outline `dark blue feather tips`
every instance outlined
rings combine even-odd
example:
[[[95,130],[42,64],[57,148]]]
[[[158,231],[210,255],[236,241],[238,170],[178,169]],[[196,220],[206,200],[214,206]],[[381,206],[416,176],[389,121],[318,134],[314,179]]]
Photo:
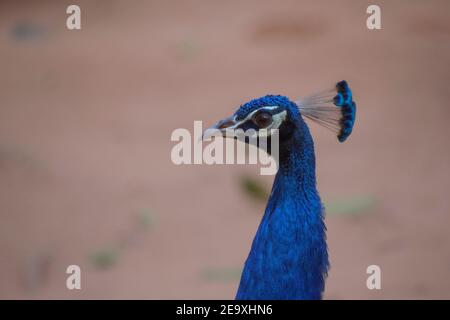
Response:
[[[340,126],[340,130],[338,134],[338,139],[340,142],[344,142],[352,132],[355,120],[356,112],[356,105],[352,98],[352,92],[349,87],[347,82],[344,80],[337,83],[336,87],[337,91],[337,95],[334,97],[333,101],[335,105],[341,108],[342,116],[339,122]]]

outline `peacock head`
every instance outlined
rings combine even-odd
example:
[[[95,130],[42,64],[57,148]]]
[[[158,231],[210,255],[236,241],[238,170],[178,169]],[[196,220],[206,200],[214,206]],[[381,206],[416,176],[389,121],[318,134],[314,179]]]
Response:
[[[252,100],[240,106],[233,115],[218,122],[213,126],[205,131],[205,137],[210,133],[219,130],[222,135],[227,137],[232,136],[225,133],[230,132],[235,132],[239,129],[246,133],[245,137],[255,136],[264,137],[270,136],[274,130],[279,130],[281,136],[287,131],[291,131],[290,127],[300,118],[300,114],[296,105],[286,97],[278,95],[268,95],[263,97]],[[248,143],[248,138],[244,140]]]
[[[220,121],[205,131],[204,138],[210,137],[215,132],[220,132],[221,136],[230,137],[227,132],[239,130],[246,132],[250,130],[259,137],[266,137],[271,135],[274,130],[278,130],[281,142],[291,137],[295,130],[307,128],[302,116],[307,118],[335,132],[340,142],[345,141],[352,131],[355,119],[356,105],[352,98],[352,93],[346,81],[340,81],[332,89],[323,91],[317,94],[300,99],[295,102],[284,96],[278,95],[268,95],[250,101],[240,106],[236,112],[231,116]],[[244,140],[248,143],[248,138]]]

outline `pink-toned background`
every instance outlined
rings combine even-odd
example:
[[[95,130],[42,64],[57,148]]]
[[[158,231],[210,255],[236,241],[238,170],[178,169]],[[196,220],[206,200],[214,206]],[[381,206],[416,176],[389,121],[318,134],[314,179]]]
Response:
[[[367,1],[53,1],[1,1],[0,13],[0,298],[134,298],[153,299],[176,298],[233,299],[240,272],[265,205],[248,197],[240,184],[243,175],[255,176],[269,189],[272,177],[258,177],[259,166],[174,166],[170,159],[170,133],[176,128],[191,128],[195,119],[210,124],[234,111],[240,103],[271,92],[295,97],[316,92],[344,78],[350,81],[359,108],[354,133],[345,144],[340,144],[330,132],[311,125],[316,144],[319,188],[323,199],[345,199],[368,194],[376,203],[358,214],[329,214],[327,220],[331,265],[325,299],[450,298],[450,210],[449,91],[450,73],[450,1],[376,1],[382,8],[382,31],[368,31],[365,24]],[[67,31],[65,7],[74,2],[82,7],[82,31]],[[82,290],[67,291],[65,268],[73,263],[82,266]],[[373,263],[382,269],[382,290],[366,289],[366,268]]]

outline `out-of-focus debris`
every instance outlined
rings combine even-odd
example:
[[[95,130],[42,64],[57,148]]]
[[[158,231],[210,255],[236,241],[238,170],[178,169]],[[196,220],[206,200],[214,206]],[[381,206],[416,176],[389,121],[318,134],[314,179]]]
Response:
[[[147,231],[154,226],[155,219],[149,209],[142,209],[137,212],[136,220],[129,231],[121,235],[115,243],[106,249],[102,249],[95,252],[89,256],[89,261],[96,269],[103,270],[108,269],[118,263],[120,255],[125,251],[137,243],[142,238],[146,231]]]
[[[209,281],[214,281],[227,282],[239,280],[240,276],[241,276],[242,270],[240,267],[230,267],[226,268],[224,267],[218,268],[208,267],[210,268],[205,268],[201,273],[202,278],[203,278]]]
[[[152,213],[149,209],[143,208],[138,211],[137,219],[139,229],[140,228],[146,230],[152,228],[154,225],[155,221],[154,217]]]
[[[38,25],[34,24],[30,22],[20,22],[22,23],[18,23],[12,28],[11,33],[15,40],[20,41],[34,40],[39,38],[45,35],[46,33],[46,29]]]
[[[119,258],[119,254],[118,250],[114,249],[103,249],[97,251],[90,255],[89,260],[90,262],[95,268],[104,270],[109,268],[113,266],[118,262]]]
[[[179,42],[176,47],[177,56],[181,59],[186,61],[191,60],[196,57],[199,53],[200,49],[198,45],[194,40],[190,39],[183,39],[185,40]]]
[[[50,251],[46,250],[39,253],[32,254],[31,256],[27,257],[23,265],[23,267],[20,273],[20,282],[26,290],[35,291],[44,285],[48,280],[51,266],[53,259],[53,255]]]
[[[9,163],[15,163],[20,164],[23,166],[32,167],[43,166],[43,163],[38,159],[33,156],[29,151],[22,147],[17,145],[12,145],[0,144],[0,165],[6,165]]]
[[[265,188],[264,184],[252,177],[248,176],[242,176],[240,179],[240,184],[246,195],[256,200],[262,201],[266,201],[268,198],[269,194],[266,187]]]
[[[341,199],[333,201],[328,201],[324,204],[327,215],[354,215],[366,213],[370,211],[377,203],[376,198],[372,195],[363,195],[359,196],[355,196],[345,199]]]

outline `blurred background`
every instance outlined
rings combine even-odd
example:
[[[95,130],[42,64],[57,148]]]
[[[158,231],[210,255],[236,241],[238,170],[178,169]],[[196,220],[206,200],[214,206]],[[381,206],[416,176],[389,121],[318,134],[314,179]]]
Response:
[[[231,113],[243,102],[272,92],[295,98],[325,89],[342,79],[350,81],[358,106],[357,119],[353,134],[345,144],[339,144],[334,134],[311,123],[317,154],[318,187],[327,208],[328,239],[331,265],[325,295],[328,299],[450,298],[450,196],[449,104],[450,94],[450,2],[446,1],[137,1],[0,1],[0,298],[52,298],[233,299],[240,273],[263,212],[273,177],[259,176],[259,165],[210,166],[204,165],[174,165],[170,159],[172,131],[177,128],[193,129],[193,120],[202,120],[206,126]],[[375,3],[381,6],[382,30],[373,31],[366,29],[366,6]],[[81,31],[69,31],[66,27],[66,6],[75,3],[81,7]],[[81,290],[66,290],[66,267],[73,264],[81,266]],[[366,268],[373,264],[381,266],[381,290],[366,289]]]

